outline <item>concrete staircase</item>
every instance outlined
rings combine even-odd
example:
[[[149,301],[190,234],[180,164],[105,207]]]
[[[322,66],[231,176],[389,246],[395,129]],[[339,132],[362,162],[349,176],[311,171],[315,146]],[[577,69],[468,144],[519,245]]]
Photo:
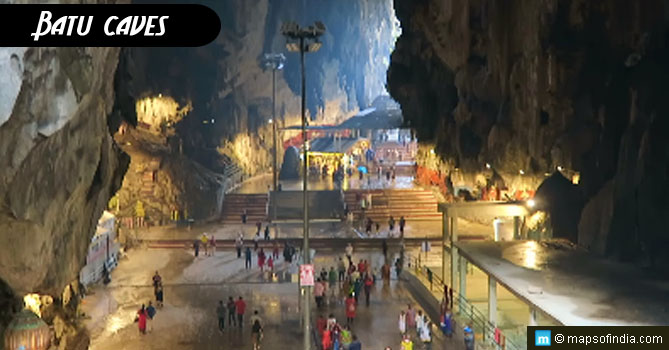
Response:
[[[254,223],[267,220],[267,216],[266,207],[267,209],[268,196],[266,193],[254,194],[228,193],[224,199],[221,220],[224,223],[241,223],[241,216],[245,208],[247,211],[247,223]]]
[[[437,204],[437,200],[430,191],[415,189],[394,189],[380,190],[350,190],[345,192],[345,200],[349,209],[353,211],[355,220],[360,220],[362,213],[360,206],[360,201],[356,199],[360,193],[361,197],[371,192],[372,196],[372,201],[371,208],[366,211],[366,217],[370,218],[374,221],[385,225],[391,215],[398,223],[400,217],[404,216],[407,221],[437,221],[441,220],[441,213],[438,212]]]

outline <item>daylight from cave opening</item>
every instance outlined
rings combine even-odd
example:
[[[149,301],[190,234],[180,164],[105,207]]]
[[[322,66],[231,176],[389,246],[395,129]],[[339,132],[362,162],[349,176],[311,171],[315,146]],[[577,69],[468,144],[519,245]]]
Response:
[[[312,349],[337,350],[425,348],[523,350],[546,345],[528,326],[667,326],[666,294],[669,240],[664,221],[669,205],[668,103],[669,83],[669,4],[665,1],[508,0],[422,0],[267,0],[175,1],[205,4],[218,14],[222,26],[216,39],[202,47],[0,47],[0,279],[0,349]],[[591,328],[605,335],[637,334],[624,328]]]

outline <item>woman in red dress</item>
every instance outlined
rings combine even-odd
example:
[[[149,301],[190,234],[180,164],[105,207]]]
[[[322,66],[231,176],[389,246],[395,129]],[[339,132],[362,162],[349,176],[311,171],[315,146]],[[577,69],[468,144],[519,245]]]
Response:
[[[348,326],[352,326],[356,315],[356,303],[353,295],[351,294],[350,293],[345,302],[346,310],[347,324]]]
[[[331,336],[331,331],[327,330],[324,330],[322,333],[322,349],[325,350],[330,350],[332,345]]]
[[[266,257],[264,252],[263,248],[261,248],[258,254],[258,266],[259,266],[261,271],[263,271],[264,266]]]
[[[138,323],[138,327],[141,334],[146,334],[146,330],[147,314],[145,309],[145,305],[142,305],[141,309],[137,312]]]

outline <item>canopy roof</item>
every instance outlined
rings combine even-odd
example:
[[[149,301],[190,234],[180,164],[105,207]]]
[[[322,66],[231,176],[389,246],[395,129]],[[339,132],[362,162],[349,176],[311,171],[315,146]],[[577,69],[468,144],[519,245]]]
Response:
[[[319,138],[310,141],[310,145],[309,152],[332,153],[346,153],[354,147],[356,143],[363,139],[353,138],[345,138],[339,139],[335,142],[333,137],[325,137]]]
[[[363,130],[370,129],[394,129],[402,127],[402,114],[400,109],[378,110],[375,108],[368,108],[338,125],[329,125],[307,126],[307,129],[312,130],[334,130],[357,129]],[[300,130],[301,126],[299,125],[283,128],[287,130]]]

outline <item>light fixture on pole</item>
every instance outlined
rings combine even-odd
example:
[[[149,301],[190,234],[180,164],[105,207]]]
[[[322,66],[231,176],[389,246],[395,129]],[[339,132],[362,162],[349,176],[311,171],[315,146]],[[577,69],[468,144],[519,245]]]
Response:
[[[268,120],[271,125],[272,123],[273,143],[273,150],[272,154],[273,158],[272,166],[273,182],[273,191],[277,191],[278,182],[277,143],[276,100],[276,78],[275,80],[276,71],[283,68],[285,60],[285,56],[280,53],[269,53],[264,55],[261,62],[264,69],[271,69],[272,73],[272,119]],[[272,215],[270,219],[275,220],[276,218],[276,201],[273,201]]]
[[[285,22],[281,28],[281,32],[286,38],[287,42],[286,47],[290,52],[300,52],[301,76],[301,109],[303,148],[303,215],[304,226],[303,247],[303,264],[310,264],[309,233],[308,198],[307,178],[308,176],[308,151],[306,122],[306,101],[305,103],[306,92],[305,63],[304,56],[306,52],[314,52],[319,50],[321,46],[319,39],[326,31],[324,24],[320,22],[316,22],[312,25],[307,27],[300,27],[296,22]],[[311,291],[312,286],[304,286],[301,292],[303,303],[303,330],[304,350],[309,350],[311,346],[310,299]]]

